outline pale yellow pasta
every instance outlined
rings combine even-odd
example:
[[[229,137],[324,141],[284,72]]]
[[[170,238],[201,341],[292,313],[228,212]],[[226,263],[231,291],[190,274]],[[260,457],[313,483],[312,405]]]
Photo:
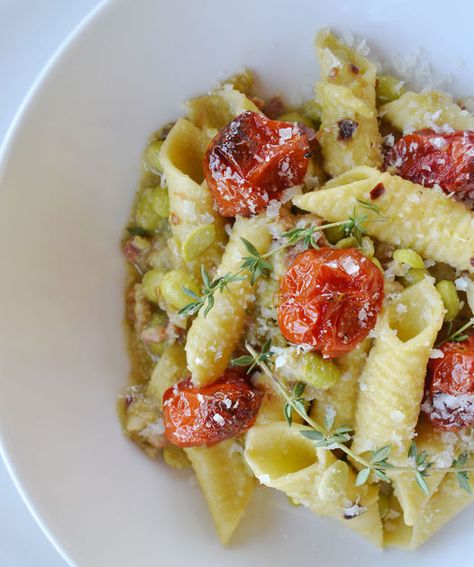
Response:
[[[441,299],[433,284],[426,278],[407,289],[382,312],[376,327],[376,339],[360,379],[360,391],[356,410],[355,431],[352,448],[357,453],[363,453],[389,445],[393,445],[390,458],[393,463],[401,465],[407,464],[408,451],[413,438],[422,400],[426,368],[430,352],[443,321],[444,309]],[[411,496],[405,489],[397,494],[405,514],[405,523],[412,525],[415,519],[415,512],[411,505]],[[394,474],[393,482],[396,492],[398,476]]]
[[[415,481],[412,473],[405,473],[397,475],[396,492],[399,502],[403,503],[405,522],[415,525],[419,520],[419,516],[424,514],[425,507],[432,496],[438,488],[446,473],[441,470],[431,470],[425,479],[429,494],[427,495],[419,488]],[[456,440],[456,435],[452,433],[444,433],[433,429],[433,427],[428,421],[421,419],[416,429],[416,442],[418,453],[426,452],[430,461],[437,467],[443,468],[451,466],[452,461],[456,454],[457,443],[453,441],[453,436]]]
[[[466,507],[473,502],[474,496],[468,493],[460,487],[454,474],[447,474],[442,481],[438,489],[430,499],[424,509],[423,513],[419,515],[413,526],[407,526],[403,521],[401,516],[391,521],[385,522],[384,544],[399,547],[410,550],[414,550],[424,543],[446,524]],[[474,464],[474,460],[471,456],[466,465],[472,467]]]
[[[326,29],[317,34],[315,43],[319,62],[321,79],[325,81],[329,81],[333,84],[344,86],[349,88],[353,95],[367,103],[371,107],[375,107],[376,97],[375,87],[376,77],[376,69],[374,64],[368,59],[350,47]]]
[[[335,360],[336,363],[341,372],[341,378],[335,385],[325,390],[318,390],[311,410],[311,417],[322,424],[327,411],[335,412],[334,427],[338,427],[343,425],[354,426],[355,412],[358,390],[359,377],[366,361],[371,342],[370,340],[365,340],[353,350],[345,355]]]
[[[347,463],[337,460],[330,451],[316,447],[312,442],[304,438],[300,432],[309,428],[299,425],[289,426],[283,422],[251,427],[247,435],[244,456],[252,471],[262,484],[284,492],[295,501],[307,507],[316,514],[335,518],[355,531],[368,538],[371,542],[380,547],[382,543],[382,527],[378,509],[378,489],[374,486],[367,485],[360,487],[355,487],[355,474]],[[344,519],[344,510],[352,510],[354,505],[363,507],[364,513],[351,519]]]
[[[333,177],[357,165],[382,166],[381,139],[378,127],[375,99],[376,68],[372,62],[352,50],[328,31],[324,31],[317,35],[316,44],[322,80],[316,84],[316,99],[322,108],[321,125],[318,135],[324,159],[324,168]]]
[[[255,423],[256,425],[260,425],[277,422],[281,422],[284,417],[284,411],[285,399],[278,393],[272,385],[271,381],[264,373],[257,372],[252,375],[252,382],[256,387],[264,392],[264,396],[259,409]],[[302,423],[303,421],[301,417],[293,410],[292,418],[294,423]]]
[[[444,262],[458,269],[474,272],[474,267],[471,263],[471,259],[474,255],[474,215],[462,204],[433,189],[428,189],[388,173],[382,173],[375,169],[366,167],[359,167],[328,182],[322,190],[311,192],[294,198],[293,203],[301,209],[317,214],[331,222],[348,219],[357,207],[367,218],[363,229],[370,235],[401,248],[412,248],[425,258],[429,258],[439,262]],[[382,217],[378,216],[375,212],[359,208],[358,199],[378,205]],[[370,195],[371,190],[379,184],[385,189],[376,200],[372,201]]]
[[[466,293],[467,297],[467,301],[472,315],[474,316],[474,283],[471,279],[468,283]]]
[[[227,545],[242,519],[257,483],[284,493],[292,504],[304,506],[315,514],[336,520],[380,547],[386,544],[414,550],[474,499],[469,493],[468,474],[459,476],[459,456],[466,450],[467,467],[474,467],[472,452],[474,429],[440,430],[429,421],[423,399],[432,377],[427,368],[430,357],[442,358],[442,338],[450,341],[453,330],[469,334],[474,317],[474,212],[469,204],[444,193],[440,187],[426,188],[385,171],[380,123],[388,146],[398,135],[432,127],[437,133],[474,129],[474,116],[444,92],[407,92],[395,77],[376,74],[376,64],[325,29],[317,35],[315,44],[321,72],[313,100],[302,102],[300,108],[285,108],[281,99],[250,98],[254,76],[246,71],[187,103],[184,117],[155,135],[146,150],[139,196],[121,245],[131,268],[126,295],[127,321],[133,365],[132,384],[121,397],[119,408],[125,434],[153,459],[161,455],[165,464],[178,469],[192,465],[222,543]],[[344,355],[328,360],[309,344],[289,344],[279,303],[282,278],[292,278],[289,268],[301,252],[317,254],[319,245],[343,254],[355,246],[361,251],[360,269],[382,270],[384,294],[382,309],[363,341]],[[219,213],[209,189],[206,153],[220,130],[244,112],[263,113],[270,117],[318,128],[316,153],[308,129],[309,163],[302,184],[282,190],[281,203],[271,201],[267,209],[248,217],[225,218]],[[345,340],[337,318],[352,300],[328,272],[333,265],[321,266],[322,287],[299,272],[292,294],[296,305],[306,292],[319,295],[318,313],[310,313],[310,304],[295,325],[322,325],[320,336],[329,336],[332,324],[340,341]],[[245,139],[265,180],[253,189],[270,193],[291,180],[280,153],[291,154],[293,139],[280,135],[278,151],[252,130]],[[252,365],[247,384],[261,400],[249,423],[239,413],[246,394],[233,403],[234,392],[221,385],[213,394],[208,389],[234,364]],[[453,412],[453,422],[468,418],[469,400],[454,393],[442,400]],[[254,170],[242,151],[236,151],[229,170],[252,182]],[[268,274],[242,267],[250,249],[247,240],[267,262]],[[357,265],[343,263],[346,273],[363,287]],[[212,445],[184,447],[173,444],[173,430],[189,446],[207,439]],[[365,309],[353,309],[354,326],[366,325]],[[188,379],[196,390],[177,393],[175,384]],[[426,455],[424,470],[413,454]],[[163,405],[164,392],[175,398]],[[225,427],[233,415],[235,428]],[[190,309],[195,302],[201,307],[197,313]],[[320,235],[317,228],[329,223]]]
[[[200,386],[211,383],[221,376],[229,364],[231,356],[243,332],[245,320],[245,311],[253,296],[253,287],[247,277],[243,277],[240,281],[231,282],[226,289],[214,295],[215,304],[206,316],[202,308],[189,330],[186,343],[187,364],[195,384]],[[263,215],[251,218],[237,218],[233,226],[231,235],[217,273],[217,277],[237,272],[242,264],[242,260],[248,253],[241,239],[243,238],[251,242],[261,254],[266,252],[270,245],[272,239],[269,231],[267,218]]]
[[[217,531],[222,543],[227,544],[238,525],[250,500],[254,487],[254,480],[249,472],[242,455],[242,448],[235,440],[230,439],[209,447],[197,447],[184,449],[194,469],[200,487],[206,500],[214,521]]]
[[[208,141],[217,133],[217,131],[243,112],[249,111],[260,113],[259,109],[246,95],[239,91],[234,89],[229,85],[225,85],[224,87],[214,90],[210,94],[190,100],[187,104],[187,118],[203,131],[204,135]]]
[[[249,475],[242,458],[242,449],[235,440],[230,439],[211,447],[188,448],[184,450],[192,465],[215,523],[217,531],[222,542],[226,544],[235,530],[244,512],[253,490],[253,478]],[[155,368],[146,394],[161,403],[163,394],[165,390],[183,378],[186,372],[186,362],[184,349],[181,345],[176,343],[165,350]],[[172,446],[177,453],[178,459],[183,450]]]
[[[193,261],[186,262],[186,267],[192,271],[198,272],[201,265],[209,267],[218,263],[226,237],[224,227],[224,220],[213,208],[212,199],[204,179],[202,164],[205,142],[201,130],[185,119],[180,119],[171,130],[164,143],[160,155],[169,194],[170,224],[172,234],[179,254],[186,239],[199,227],[212,224],[214,228],[214,241]]]
[[[393,126],[405,133],[426,128],[445,128],[457,130],[474,130],[474,115],[463,109],[453,101],[452,97],[444,93],[438,92],[425,92],[421,93],[407,92],[395,101],[383,105],[380,109],[381,116]]]
[[[185,377],[186,371],[186,358],[184,348],[180,343],[174,343],[166,348],[156,365],[152,373],[147,389],[147,396],[158,401],[161,407],[163,393],[170,387]]]

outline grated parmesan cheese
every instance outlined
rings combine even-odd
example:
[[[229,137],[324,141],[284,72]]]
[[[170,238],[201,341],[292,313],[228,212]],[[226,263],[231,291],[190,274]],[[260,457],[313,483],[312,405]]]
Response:
[[[215,421],[221,427],[225,425],[225,420],[220,414],[216,413],[213,417],[213,421]]]
[[[469,289],[470,281],[468,277],[463,276],[458,278],[454,281],[456,289],[460,291],[466,291]]]
[[[444,353],[443,351],[439,349],[434,348],[432,349],[431,349],[429,357],[431,359],[435,359],[442,358],[444,357]]]

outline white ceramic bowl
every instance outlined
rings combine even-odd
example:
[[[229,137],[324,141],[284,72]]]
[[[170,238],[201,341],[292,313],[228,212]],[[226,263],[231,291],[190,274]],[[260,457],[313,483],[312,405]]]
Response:
[[[219,545],[203,500],[191,478],[150,461],[122,437],[115,411],[115,394],[126,382],[128,367],[121,326],[124,269],[118,245],[139,175],[139,158],[149,132],[180,114],[180,102],[207,89],[219,79],[247,65],[257,71],[267,94],[280,91],[294,99],[310,93],[317,71],[312,45],[314,33],[323,26],[364,35],[382,58],[397,50],[406,54],[421,45],[438,74],[453,73],[455,94],[474,94],[474,67],[471,42],[474,5],[466,1],[359,0],[355,1],[278,0],[200,1],[115,0],[102,6],[74,35],[44,73],[16,121],[1,155],[0,236],[3,275],[0,282],[0,428],[4,454],[20,490],[46,532],[70,562],[83,566],[206,565],[338,565],[443,567],[449,562],[473,565],[474,543],[471,532],[474,510],[466,511],[416,554],[377,551],[338,525],[287,505],[282,497],[259,489],[230,549]]]

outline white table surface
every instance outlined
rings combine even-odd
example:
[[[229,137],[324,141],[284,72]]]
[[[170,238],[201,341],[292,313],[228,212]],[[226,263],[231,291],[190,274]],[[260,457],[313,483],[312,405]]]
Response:
[[[92,8],[98,4],[98,0],[0,0],[0,142],[3,140],[9,125],[31,85],[44,66],[63,41]],[[59,555],[43,534],[21,499],[4,465],[0,459],[0,567],[65,567],[66,563]]]

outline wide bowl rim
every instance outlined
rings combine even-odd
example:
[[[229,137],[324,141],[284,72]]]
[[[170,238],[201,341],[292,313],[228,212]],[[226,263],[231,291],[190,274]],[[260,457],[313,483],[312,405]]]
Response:
[[[87,13],[80,21],[67,35],[49,58],[24,96],[9,125],[0,147],[0,192],[8,161],[13,150],[17,139],[21,134],[22,127],[28,116],[29,111],[35,99],[46,86],[55,69],[67,56],[69,51],[73,48],[84,32],[96,18],[103,15],[112,4],[112,0],[100,0],[98,4]],[[34,502],[34,496],[28,492],[24,486],[21,472],[16,469],[14,457],[8,449],[6,445],[2,423],[0,418],[0,456],[13,483],[28,511],[49,542],[68,565],[74,565],[73,561],[52,532],[46,521],[43,520],[40,512]]]

